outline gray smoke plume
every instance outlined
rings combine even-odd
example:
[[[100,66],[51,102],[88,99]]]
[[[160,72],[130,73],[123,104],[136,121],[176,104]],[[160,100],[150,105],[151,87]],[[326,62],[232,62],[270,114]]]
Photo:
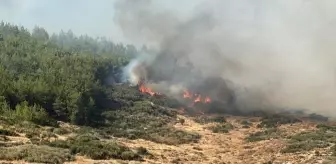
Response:
[[[139,66],[138,70],[131,66],[127,70],[127,74],[135,79],[142,77],[153,83],[156,89],[164,89],[168,93],[185,88],[194,88],[199,92],[204,92],[218,100],[226,100],[231,94],[235,95],[236,105],[243,109],[304,108],[322,114],[335,115],[333,110],[336,106],[336,81],[335,77],[336,63],[336,36],[336,1],[330,0],[313,1],[309,0],[203,0],[187,18],[183,18],[171,11],[159,6],[150,0],[118,0],[115,5],[115,21],[122,29],[125,36],[136,41],[140,41],[152,48],[153,52],[141,54],[132,62],[133,66]]]

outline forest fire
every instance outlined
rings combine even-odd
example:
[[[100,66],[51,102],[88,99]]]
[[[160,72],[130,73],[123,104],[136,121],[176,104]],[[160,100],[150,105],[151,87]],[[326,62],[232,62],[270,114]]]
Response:
[[[146,86],[143,82],[139,82],[138,84],[139,88],[139,91],[143,93],[146,93],[152,96],[158,95],[162,95],[160,93],[156,92],[154,92],[151,88],[147,87]]]
[[[197,102],[201,102],[201,96],[199,94],[194,101],[196,103]]]
[[[192,95],[189,91],[185,90],[183,94],[183,97],[186,98],[192,98]]]
[[[206,102],[204,103],[210,103],[211,101],[212,100],[208,97],[206,97],[204,101]]]
[[[193,94],[190,92],[191,91],[185,90],[183,94],[183,97],[186,99],[192,99],[194,103],[200,102],[209,103],[211,102],[211,97],[210,99],[207,95],[204,99],[200,94]]]
[[[154,92],[149,88],[148,88],[144,85],[140,85],[139,87],[139,91],[143,93],[147,93],[151,95],[152,96],[156,95],[155,94],[155,92]]]
[[[192,100],[192,106],[196,103],[211,103],[211,98],[207,96],[203,97],[203,96],[199,94],[195,94],[187,90],[184,90],[183,94],[183,98],[185,99]],[[148,94],[152,96],[162,95],[163,94],[154,91],[150,88],[146,86],[144,82],[140,81],[138,84],[139,90],[140,92]]]

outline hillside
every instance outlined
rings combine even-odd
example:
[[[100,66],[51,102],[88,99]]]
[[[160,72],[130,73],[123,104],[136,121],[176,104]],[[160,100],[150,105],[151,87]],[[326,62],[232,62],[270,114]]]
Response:
[[[308,117],[298,114],[280,114],[260,112],[244,113],[244,118],[241,112],[214,101],[207,97],[202,100],[200,95],[196,95],[196,99],[185,93],[186,101],[192,101],[192,106],[181,103],[183,101],[137,86],[130,85],[123,80],[122,70],[139,51],[130,45],[115,44],[102,38],[94,39],[87,36],[74,36],[71,31],[52,35],[48,34],[43,28],[37,27],[30,33],[26,28],[0,22],[0,79],[0,160],[4,163],[21,163],[25,162],[36,163],[250,163],[282,163],[286,162],[299,163],[334,162],[336,126],[319,115],[313,114]]]
[[[66,147],[58,140],[66,140],[72,136],[76,136],[75,132],[79,127],[61,123],[60,128],[69,133],[53,134],[58,131],[50,132],[47,127],[39,128],[42,134],[52,135],[39,138],[38,134],[30,139],[28,134],[21,133],[17,136],[5,136],[1,145],[5,148],[0,151],[0,157],[8,163],[20,163],[20,161],[16,161],[20,156],[16,153],[21,152],[25,149],[29,151],[44,152],[44,157],[37,154],[31,154],[23,160],[29,160],[33,159],[42,162],[47,159],[57,163],[56,161],[69,161],[65,163],[155,163],[247,163],[251,162],[264,164],[265,163],[334,163],[334,146],[335,126],[323,126],[311,121],[306,121],[289,124],[284,124],[277,127],[263,129],[258,127],[260,120],[256,117],[248,117],[226,116],[226,121],[222,123],[212,119],[206,123],[199,122],[198,118],[192,118],[179,115],[178,117],[185,120],[184,124],[178,123],[174,125],[175,128],[186,132],[199,134],[201,138],[196,143],[174,144],[169,144],[143,139],[137,139],[117,138],[110,136],[100,136],[92,131],[78,132],[82,135],[99,137],[101,142],[110,143],[115,142],[143,155],[143,159],[139,161],[137,160],[128,161],[127,158],[121,159],[102,159],[96,158],[105,153],[103,153],[92,156],[84,156],[80,154],[72,156],[70,152],[54,147]],[[223,124],[231,124],[232,128],[217,132],[211,131],[211,127]],[[94,145],[88,145],[87,149],[94,149]],[[89,144],[90,140],[84,141],[80,144]],[[13,128],[13,131],[18,131],[18,128]],[[96,149],[97,153],[103,149]],[[47,152],[51,150],[56,152],[53,153]],[[74,151],[72,147],[70,151]]]

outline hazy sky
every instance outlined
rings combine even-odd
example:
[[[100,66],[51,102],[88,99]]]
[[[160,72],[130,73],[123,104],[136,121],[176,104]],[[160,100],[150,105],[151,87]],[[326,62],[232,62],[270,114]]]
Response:
[[[124,42],[130,42],[125,40],[122,33],[118,28],[119,28],[114,22],[114,6],[115,0],[0,0],[0,20],[2,20],[24,26],[30,29],[37,25],[41,26],[52,32],[58,32],[62,29],[66,30],[70,29],[77,34],[88,34],[91,36],[106,36],[117,42],[121,41]],[[176,12],[180,12],[181,16],[185,15],[196,5],[198,0],[167,0],[163,1],[154,1],[161,4],[160,7],[165,7],[176,10]]]

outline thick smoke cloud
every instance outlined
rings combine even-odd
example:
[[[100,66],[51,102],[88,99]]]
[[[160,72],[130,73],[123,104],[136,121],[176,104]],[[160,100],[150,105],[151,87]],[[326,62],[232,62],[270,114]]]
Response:
[[[125,36],[136,41],[140,41],[152,48],[155,52],[144,55],[139,54],[139,59],[143,59],[145,73],[146,78],[152,81],[161,88],[169,88],[180,85],[186,87],[199,86],[209,79],[220,79],[225,81],[226,88],[219,85],[212,85],[198,88],[217,91],[223,90],[233,91],[236,98],[236,103],[240,108],[251,109],[303,108],[321,114],[335,115],[333,111],[336,106],[336,82],[335,78],[336,62],[336,36],[336,2],[332,0],[315,1],[311,0],[218,0],[202,1],[188,18],[181,18],[172,11],[166,10],[149,0],[119,0],[115,5],[115,21],[123,30]],[[215,99],[223,99],[222,96],[217,95]]]

